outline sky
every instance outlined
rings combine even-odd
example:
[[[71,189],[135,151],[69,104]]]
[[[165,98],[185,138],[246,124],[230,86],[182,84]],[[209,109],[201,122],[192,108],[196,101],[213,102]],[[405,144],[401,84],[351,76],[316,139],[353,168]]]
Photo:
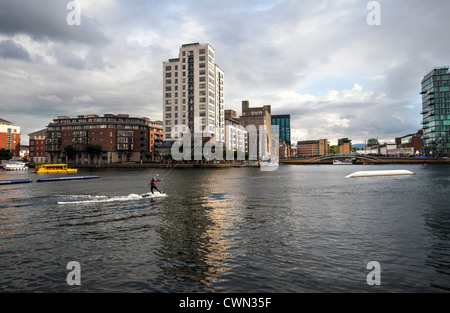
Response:
[[[23,145],[28,144],[28,134],[44,128],[57,116],[66,115],[71,117],[88,114],[126,114],[162,121],[162,98],[163,62],[177,57],[181,44],[198,42],[210,44],[216,50],[216,62],[225,73],[225,109],[234,109],[241,115],[241,101],[248,100],[252,108],[271,104],[272,114],[291,114],[291,142],[327,138],[334,146],[339,138],[350,138],[354,144],[363,143],[370,138],[378,138],[380,142],[393,142],[395,138],[417,132],[421,127],[421,79],[434,67],[450,65],[450,43],[447,32],[450,28],[450,0],[379,0],[379,11],[365,0],[309,0],[177,0],[155,1],[133,0],[78,0],[80,26],[75,18],[78,11],[65,0],[0,0],[0,117],[21,127]]]

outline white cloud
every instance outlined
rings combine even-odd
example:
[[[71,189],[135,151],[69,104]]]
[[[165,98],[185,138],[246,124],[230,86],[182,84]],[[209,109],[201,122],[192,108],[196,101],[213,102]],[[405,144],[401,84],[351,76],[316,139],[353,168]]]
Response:
[[[88,95],[83,95],[81,96],[77,96],[72,98],[71,101],[75,103],[81,102],[86,103],[86,102],[90,102],[95,101]]]
[[[58,96],[54,95],[38,95],[38,98],[42,100],[44,100],[50,102],[57,103],[62,101]]]

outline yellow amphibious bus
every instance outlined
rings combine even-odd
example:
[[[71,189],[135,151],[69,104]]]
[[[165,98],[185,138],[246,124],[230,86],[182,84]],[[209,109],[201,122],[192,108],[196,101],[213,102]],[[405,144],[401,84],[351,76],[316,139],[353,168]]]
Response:
[[[78,169],[69,168],[68,169],[66,164],[44,164],[40,165],[37,165],[33,173],[42,174],[47,174],[66,173],[77,173]]]

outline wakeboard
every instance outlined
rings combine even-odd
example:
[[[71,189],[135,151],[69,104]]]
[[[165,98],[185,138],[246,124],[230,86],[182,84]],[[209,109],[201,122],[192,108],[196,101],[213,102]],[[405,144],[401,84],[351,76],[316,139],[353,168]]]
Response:
[[[144,194],[141,196],[144,198],[162,197],[166,197],[168,195],[164,192],[156,192],[152,194],[151,191],[150,193]]]

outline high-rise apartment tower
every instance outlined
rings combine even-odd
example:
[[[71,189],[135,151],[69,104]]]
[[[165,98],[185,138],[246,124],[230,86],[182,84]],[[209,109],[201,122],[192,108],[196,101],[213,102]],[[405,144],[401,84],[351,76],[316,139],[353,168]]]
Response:
[[[435,156],[444,155],[446,156],[450,154],[450,76],[449,67],[436,67],[425,76],[422,81],[422,99],[423,131],[423,136],[424,154],[428,156]]]
[[[198,136],[199,127],[207,132],[219,142],[223,142],[225,122],[224,117],[224,73],[215,62],[215,50],[208,44],[192,43],[181,45],[178,58],[170,59],[163,63],[163,132],[164,142],[173,142],[178,139],[177,134],[173,132],[173,127],[178,126],[178,132],[185,132],[190,131],[191,136]]]

